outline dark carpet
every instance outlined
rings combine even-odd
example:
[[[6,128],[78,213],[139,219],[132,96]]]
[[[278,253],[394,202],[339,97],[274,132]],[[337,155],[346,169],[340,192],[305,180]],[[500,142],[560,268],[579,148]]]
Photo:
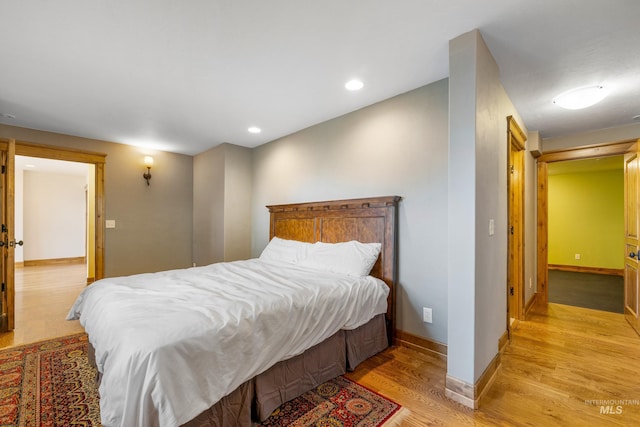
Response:
[[[624,297],[624,288],[623,277],[619,276],[585,273],[571,272],[555,270],[549,270],[549,302],[581,307],[617,313],[623,313]]]

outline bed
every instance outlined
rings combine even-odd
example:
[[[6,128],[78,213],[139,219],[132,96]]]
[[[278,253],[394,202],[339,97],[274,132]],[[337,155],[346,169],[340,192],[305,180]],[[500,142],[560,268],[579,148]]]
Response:
[[[393,338],[395,305],[397,213],[399,196],[268,206],[270,214],[270,242],[259,258],[188,269],[108,279],[96,282],[79,296],[67,318],[79,318],[89,335],[90,355],[100,374],[101,411],[104,425],[248,426],[265,419],[281,404],[344,372],[387,347]],[[348,261],[355,252],[358,263]]]

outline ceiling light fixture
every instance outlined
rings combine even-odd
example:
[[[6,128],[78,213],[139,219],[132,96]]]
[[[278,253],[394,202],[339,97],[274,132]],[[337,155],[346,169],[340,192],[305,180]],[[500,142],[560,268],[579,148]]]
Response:
[[[261,132],[261,129],[258,127],[253,126],[248,128],[248,132],[255,134],[257,134]]]
[[[15,119],[16,117],[15,115],[6,113],[0,113],[0,117],[10,119]]]
[[[570,90],[559,95],[553,99],[553,103],[563,108],[573,110],[581,109],[589,107],[603,100],[609,93],[607,89],[600,85],[593,86],[582,87]]]
[[[352,79],[345,84],[345,87],[347,90],[354,91],[362,89],[364,85],[363,82],[357,79]]]

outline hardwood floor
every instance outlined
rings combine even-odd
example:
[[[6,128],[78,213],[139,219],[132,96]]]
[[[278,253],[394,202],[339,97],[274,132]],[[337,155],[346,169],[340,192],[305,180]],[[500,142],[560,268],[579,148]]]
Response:
[[[23,267],[15,268],[15,283],[16,292],[15,305],[15,328],[13,332],[7,333],[0,333],[0,348],[25,344],[51,338],[67,335],[84,331],[78,321],[69,321],[65,320],[67,313],[78,295],[86,285],[86,266],[82,264],[58,265]]]
[[[446,359],[424,354],[404,347],[393,347],[366,361],[347,377],[401,404],[411,412],[401,425],[417,427],[432,425],[451,426],[621,426],[640,425],[640,338],[625,321],[623,315],[550,303],[548,308],[534,306],[529,320],[521,321],[502,357],[502,365],[490,389],[480,402],[480,409],[473,411],[446,398],[444,394],[444,380],[446,372]],[[85,285],[84,266],[51,266],[47,267],[30,267],[15,270],[19,276],[32,285],[16,288],[16,330],[10,334],[0,334],[0,348],[83,331],[78,322],[63,320],[71,305]]]
[[[502,365],[489,392],[480,400],[480,408],[474,411],[448,400],[444,395],[444,379],[446,372],[446,361],[405,348],[394,347],[367,361],[348,377],[406,406],[412,412],[402,425],[411,426],[442,425],[447,426],[479,425],[484,426],[621,426],[640,425],[640,338],[625,321],[624,315],[550,303],[548,308],[534,307],[530,320],[521,321],[502,357]]]

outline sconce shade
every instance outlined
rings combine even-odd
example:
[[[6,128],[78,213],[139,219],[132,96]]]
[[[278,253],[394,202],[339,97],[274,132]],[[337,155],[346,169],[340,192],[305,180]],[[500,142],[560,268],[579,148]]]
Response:
[[[145,156],[144,159],[144,163],[147,169],[147,172],[143,174],[143,178],[146,180],[148,187],[150,184],[150,180],[152,176],[151,177],[150,170],[151,166],[153,166],[153,157],[149,156]]]

